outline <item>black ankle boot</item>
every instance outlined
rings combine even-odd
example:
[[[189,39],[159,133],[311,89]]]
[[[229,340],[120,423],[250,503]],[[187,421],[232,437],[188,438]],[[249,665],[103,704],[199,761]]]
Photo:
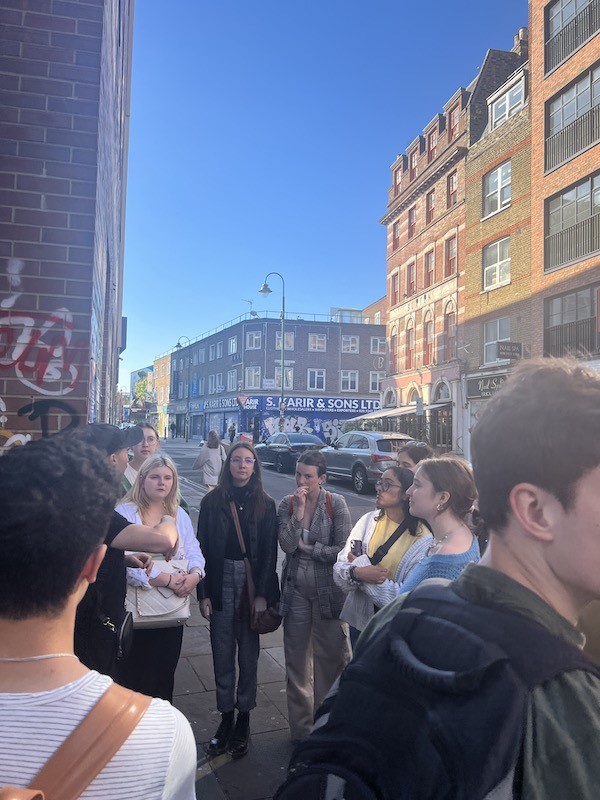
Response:
[[[249,720],[250,716],[249,712],[239,712],[236,721],[235,727],[229,741],[228,751],[232,758],[240,758],[247,754],[248,748],[250,730],[249,729]]]
[[[207,754],[212,757],[225,753],[227,750],[234,725],[234,711],[229,712],[225,712],[221,714],[221,722],[214,736],[211,740],[207,749]]]

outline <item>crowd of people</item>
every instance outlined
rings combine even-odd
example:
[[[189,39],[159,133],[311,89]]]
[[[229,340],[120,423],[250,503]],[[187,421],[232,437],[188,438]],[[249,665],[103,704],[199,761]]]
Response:
[[[196,751],[189,723],[171,704],[185,621],[195,600],[209,625],[219,725],[207,745],[207,756],[243,757],[249,749],[251,712],[256,707],[260,620],[269,613],[282,619],[290,741],[296,744],[294,768],[280,798],[327,796],[332,785],[368,786],[374,797],[391,797],[370,771],[330,757],[363,734],[360,717],[370,704],[362,699],[353,710],[350,689],[356,671],[377,663],[385,646],[407,665],[394,691],[407,694],[413,710],[422,687],[415,676],[424,668],[430,671],[427,702],[434,712],[440,702],[438,727],[448,718],[448,696],[438,697],[442,676],[456,674],[476,640],[482,652],[506,647],[519,675],[519,643],[527,641],[513,617],[536,623],[528,639],[553,652],[552,669],[528,672],[512,755],[491,789],[509,780],[512,797],[594,797],[599,729],[600,672],[580,652],[583,641],[576,623],[587,604],[600,598],[600,377],[572,363],[546,361],[522,365],[490,402],[473,433],[473,468],[458,456],[436,455],[427,443],[408,442],[376,484],[375,508],[353,524],[343,495],[326,490],[326,462],[318,450],[301,454],[295,470],[296,489],[277,504],[263,489],[260,463],[252,444],[244,441],[223,446],[213,430],[195,463],[207,491],[200,504],[197,531],[182,504],[176,465],[160,451],[159,433],[147,422],[124,430],[99,422],[12,450],[0,459],[0,483],[5,501],[0,534],[0,786],[33,786],[67,733],[74,735],[115,683],[127,689],[124,702],[135,704],[140,694],[155,698],[131,725],[108,768],[84,774],[85,798],[194,798]],[[395,717],[389,704],[390,728],[403,728],[397,769],[423,771],[414,743],[429,723],[415,731]],[[484,637],[477,622],[484,610],[501,612]],[[459,715],[471,709],[455,684],[451,694]],[[469,631],[457,653],[453,631],[459,623]],[[568,435],[560,430],[563,407],[569,407],[572,421]],[[484,681],[470,692],[485,710]],[[286,554],[280,579],[277,572],[278,545]],[[308,758],[317,767],[297,783]],[[435,629],[435,641],[420,632]],[[20,758],[10,757],[17,741]],[[45,730],[43,741],[31,733]],[[473,530],[474,511],[481,523]]]

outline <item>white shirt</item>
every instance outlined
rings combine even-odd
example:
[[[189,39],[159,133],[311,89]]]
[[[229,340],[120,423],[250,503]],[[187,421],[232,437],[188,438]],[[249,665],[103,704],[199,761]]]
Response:
[[[194,533],[193,528],[189,515],[179,507],[176,516],[176,525],[179,536],[179,547],[174,559],[187,559],[189,563],[188,570],[195,569],[199,571],[202,578],[205,573],[205,559],[202,553],[197,539]],[[154,567],[148,576],[144,569],[127,568],[128,582],[132,585],[150,588],[149,579],[157,577],[160,573],[160,569]],[[143,524],[137,508],[132,502],[118,504],[116,511],[132,523]]]
[[[82,800],[195,800],[196,746],[190,725],[183,715],[166,701],[154,698],[148,709],[128,739],[81,796]],[[91,670],[84,677],[48,692],[0,694],[0,786],[25,787],[94,705],[113,681],[108,677]]]

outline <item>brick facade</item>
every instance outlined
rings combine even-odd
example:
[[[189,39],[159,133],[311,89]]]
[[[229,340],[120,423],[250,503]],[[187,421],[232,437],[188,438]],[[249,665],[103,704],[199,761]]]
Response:
[[[467,344],[464,331],[465,273],[467,262],[467,242],[465,190],[465,163],[470,149],[487,127],[487,99],[522,63],[524,56],[520,46],[516,52],[489,50],[477,77],[468,87],[459,89],[423,131],[391,165],[392,184],[388,197],[388,211],[381,221],[388,229],[387,265],[389,314],[390,374],[383,395],[383,406],[400,408],[397,416],[384,417],[386,427],[426,438],[441,450],[464,450],[460,374]]]
[[[0,448],[92,420],[108,420],[113,414],[121,332],[121,309],[123,254],[123,215],[128,129],[128,103],[133,3],[114,0],[15,0],[2,11],[2,53],[0,79],[3,113],[0,128],[0,146],[3,157],[0,169],[0,280],[2,284],[0,308]]]
[[[560,40],[569,30],[560,31],[546,44],[549,11],[556,1],[530,0],[531,55],[530,60],[532,143],[531,175],[532,253],[536,254],[532,267],[532,316],[535,322],[532,339],[531,355],[590,355],[597,358],[600,352],[600,335],[598,331],[598,300],[597,287],[600,282],[600,210],[596,203],[595,212],[589,220],[574,225],[559,236],[570,237],[582,242],[591,228],[590,243],[585,254],[551,267],[548,249],[550,244],[548,213],[548,200],[600,170],[600,137],[590,138],[577,129],[580,122],[585,124],[594,114],[598,118],[598,105],[571,124],[569,134],[576,145],[566,152],[556,167],[546,169],[546,150],[550,147],[549,104],[567,87],[599,63],[600,32],[593,22],[572,51],[563,48],[564,58],[556,64],[552,54]],[[564,294],[592,287],[592,314],[585,331],[576,329],[578,323],[586,325],[585,319],[572,320],[550,332],[547,328],[548,301]],[[586,30],[585,20],[594,20],[597,27],[598,15],[586,17],[593,3],[581,12],[584,16],[570,23],[580,32]]]

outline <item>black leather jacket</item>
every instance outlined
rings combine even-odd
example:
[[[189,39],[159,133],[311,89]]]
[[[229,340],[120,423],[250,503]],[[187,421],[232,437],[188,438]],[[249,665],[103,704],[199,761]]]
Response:
[[[203,497],[199,513],[197,534],[201,549],[206,561],[206,575],[198,586],[198,599],[209,598],[214,610],[221,610],[224,556],[229,528],[232,523],[232,519],[228,501],[223,496],[221,491],[218,487]],[[265,514],[257,523],[249,513],[240,513],[240,523],[252,567],[256,596],[266,597],[268,607],[278,602],[280,593],[278,576],[276,572],[277,554],[277,519],[275,501],[265,493]]]

